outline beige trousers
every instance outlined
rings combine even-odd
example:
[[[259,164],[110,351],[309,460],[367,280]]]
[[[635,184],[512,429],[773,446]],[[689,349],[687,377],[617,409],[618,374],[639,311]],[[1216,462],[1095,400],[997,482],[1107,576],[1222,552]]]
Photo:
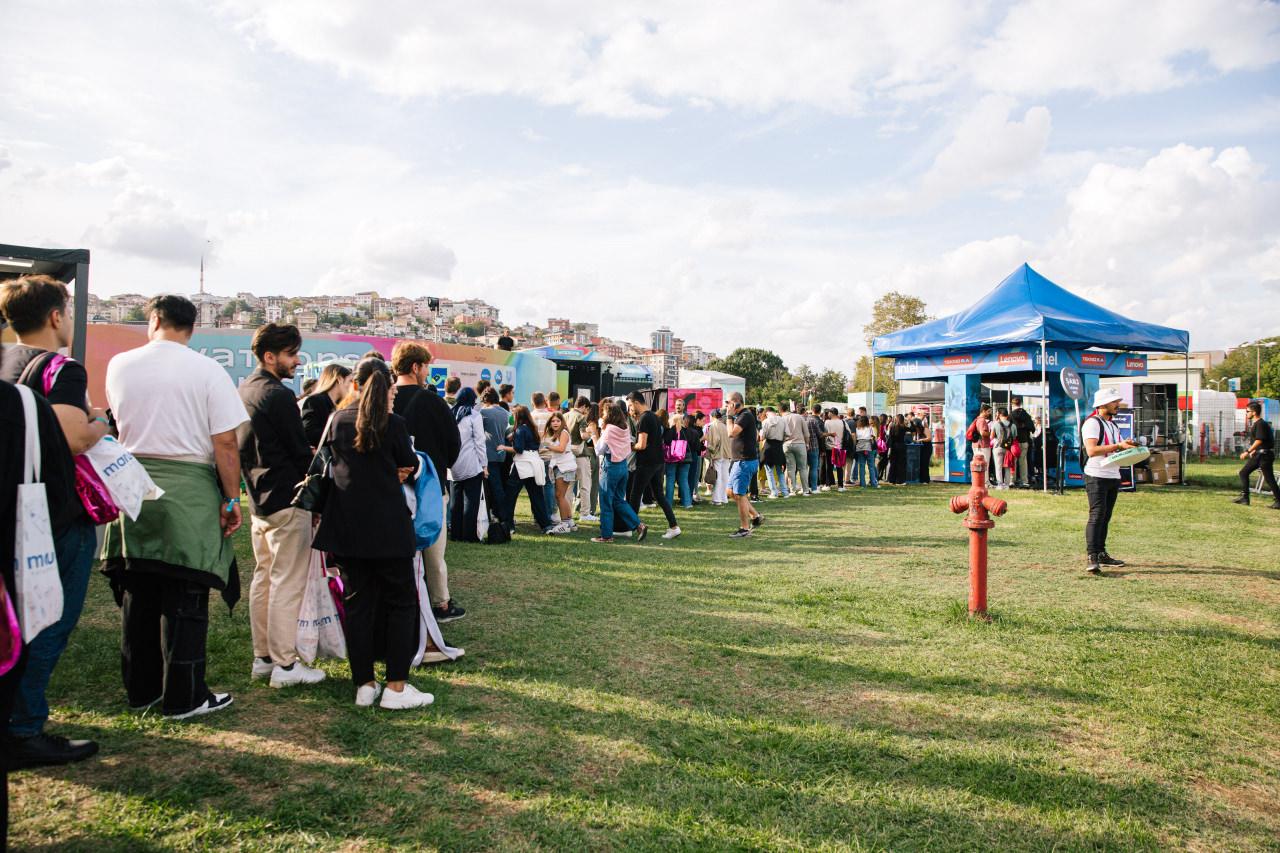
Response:
[[[442,517],[440,534],[432,546],[424,551],[425,580],[432,606],[445,606],[450,599],[448,584],[448,572],[445,556],[446,541],[448,537],[446,516],[448,504],[446,500],[442,504]]]
[[[308,512],[290,507],[265,517],[251,516],[251,539],[256,563],[249,591],[250,618],[253,652],[256,657],[269,657],[276,665],[287,666],[297,660],[296,643],[298,618],[306,584],[311,552],[312,530],[312,515]]]

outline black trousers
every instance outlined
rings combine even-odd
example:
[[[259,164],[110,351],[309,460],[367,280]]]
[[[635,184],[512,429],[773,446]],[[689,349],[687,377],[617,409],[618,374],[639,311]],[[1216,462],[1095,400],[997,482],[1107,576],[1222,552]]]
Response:
[[[1247,494],[1250,487],[1249,481],[1253,472],[1260,469],[1264,480],[1276,501],[1280,501],[1280,490],[1277,486],[1274,471],[1274,464],[1275,454],[1273,450],[1261,450],[1249,458],[1239,472],[1239,476],[1243,493]]]
[[[342,571],[346,617],[345,628],[349,662],[354,683],[358,686],[375,681],[374,668],[379,636],[385,636],[386,680],[391,681],[407,681],[417,642],[419,608],[412,555],[401,558],[363,558],[339,555],[335,558]]]
[[[1119,478],[1102,478],[1086,475],[1086,493],[1088,501],[1089,512],[1085,530],[1086,554],[1095,555],[1105,552],[1109,524],[1118,494],[1120,483]]]
[[[634,510],[639,511],[641,500],[646,488],[652,488],[653,499],[664,513],[669,527],[677,527],[677,521],[670,504],[666,497],[663,479],[665,471],[665,462],[656,463],[638,463],[630,484],[629,502]]]
[[[450,531],[451,539],[457,541],[478,542],[477,523],[480,497],[483,485],[483,473],[461,481],[454,480],[451,484],[451,512]]]
[[[205,682],[209,587],[191,581],[158,574],[127,571],[121,574],[120,582],[123,588],[121,665],[124,684],[130,706],[142,706],[160,698],[163,714],[180,714],[192,710],[206,701],[211,693]]]

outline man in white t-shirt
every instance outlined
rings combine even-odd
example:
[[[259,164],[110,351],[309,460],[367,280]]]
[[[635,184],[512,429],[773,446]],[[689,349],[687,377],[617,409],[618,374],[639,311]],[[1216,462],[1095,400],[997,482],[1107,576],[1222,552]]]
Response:
[[[166,295],[153,298],[147,306],[149,344],[114,356],[106,371],[106,394],[119,431],[120,443],[138,459],[164,493],[158,500],[145,502],[136,520],[123,514],[105,528],[102,552],[105,571],[123,608],[122,672],[130,706],[138,711],[158,705],[168,719],[186,719],[220,710],[232,703],[230,694],[213,692],[204,683],[209,589],[219,589],[230,606],[239,598],[239,578],[229,537],[241,526],[240,463],[236,429],[249,418],[233,381],[220,365],[188,347],[196,317],[195,305],[182,296]]]
[[[1122,396],[1116,388],[1102,388],[1095,393],[1093,401],[1094,413],[1087,417],[1081,427],[1083,446],[1087,459],[1084,468],[1085,484],[1089,510],[1085,531],[1086,549],[1088,557],[1087,573],[1100,575],[1103,566],[1122,567],[1125,563],[1110,556],[1106,549],[1108,528],[1120,484],[1120,472],[1118,467],[1104,465],[1107,454],[1137,446],[1130,440],[1121,440],[1118,426],[1112,420],[1122,401]]]

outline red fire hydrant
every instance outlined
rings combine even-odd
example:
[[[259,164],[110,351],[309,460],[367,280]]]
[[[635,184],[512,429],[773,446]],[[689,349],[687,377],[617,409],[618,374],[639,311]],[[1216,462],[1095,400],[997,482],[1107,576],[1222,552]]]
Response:
[[[1006,501],[990,496],[987,491],[985,482],[986,472],[985,458],[976,454],[971,464],[972,484],[968,494],[953,497],[950,502],[950,508],[953,513],[969,512],[963,523],[970,530],[969,549],[970,585],[968,608],[970,617],[987,619],[987,531],[996,524],[988,515],[1001,516],[1008,510]]]

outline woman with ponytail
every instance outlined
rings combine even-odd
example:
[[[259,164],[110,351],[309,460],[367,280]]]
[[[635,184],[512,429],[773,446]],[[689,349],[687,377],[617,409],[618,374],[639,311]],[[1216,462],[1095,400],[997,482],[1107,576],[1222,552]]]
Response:
[[[381,359],[365,358],[355,368],[351,393],[333,417],[320,445],[330,447],[332,481],[312,547],[333,553],[341,571],[345,590],[346,640],[358,706],[371,706],[381,693],[382,709],[405,709],[429,705],[434,698],[406,683],[416,646],[419,615],[413,561],[416,547],[413,524],[401,485],[418,465],[404,421],[391,411],[395,391],[387,365]],[[375,636],[385,635],[386,691],[377,683],[374,672]]]

